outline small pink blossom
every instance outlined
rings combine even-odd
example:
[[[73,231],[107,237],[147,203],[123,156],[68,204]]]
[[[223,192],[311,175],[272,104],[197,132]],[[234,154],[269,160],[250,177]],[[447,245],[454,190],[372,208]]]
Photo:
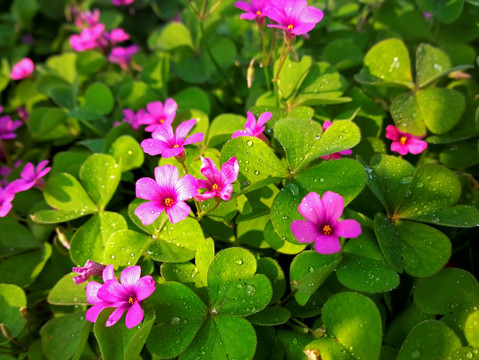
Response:
[[[132,266],[123,270],[120,277],[121,284],[114,274],[113,265],[107,265],[103,271],[102,275],[104,284],[92,281],[86,285],[87,302],[94,305],[86,312],[86,319],[91,322],[95,322],[98,316],[103,309],[110,307],[116,308],[109,317],[105,325],[106,327],[110,327],[116,324],[120,319],[126,310],[125,324],[127,328],[132,328],[138,325],[143,319],[143,311],[141,307],[142,301],[151,295],[155,290],[155,282],[150,275],[141,277],[141,270],[140,266]]]
[[[207,158],[201,157],[202,164],[201,168],[201,172],[208,180],[198,179],[199,188],[203,188],[207,190],[201,194],[195,195],[195,199],[198,201],[204,201],[214,197],[220,198],[225,201],[229,201],[233,190],[232,183],[237,180],[239,169],[239,165],[236,158],[232,157],[222,165],[219,172],[213,161]]]
[[[271,119],[273,113],[269,112],[263,112],[258,118],[258,122],[252,112],[247,112],[247,121],[245,125],[245,130],[238,130],[233,133],[232,138],[244,136],[251,136],[256,137],[264,141],[267,140],[263,133],[265,129],[264,124]]]
[[[108,57],[108,59],[110,62],[118,64],[123,70],[127,69],[130,63],[132,58],[136,52],[138,52],[140,48],[135,44],[125,47],[114,47]]]
[[[112,0],[112,3],[117,6],[123,6],[131,4],[135,1],[133,0]]]
[[[83,267],[74,267],[73,266],[72,271],[78,274],[78,275],[73,278],[75,284],[79,284],[84,282],[88,280],[90,276],[101,276],[106,266],[95,262],[89,259],[88,259]]]
[[[4,188],[0,187],[0,217],[5,217],[10,211],[12,207],[12,202],[14,198],[15,194],[15,192],[10,185],[8,185]]]
[[[198,185],[197,181],[192,175],[188,175],[178,178],[179,174],[178,169],[170,164],[154,168],[155,180],[145,177],[139,179],[136,183],[136,197],[150,201],[139,205],[136,209],[135,213],[144,225],[150,225],[158,218],[164,210],[169,218],[171,223],[175,224],[185,219],[189,214],[191,210],[185,201],[194,197],[198,192]]]
[[[26,78],[30,76],[34,70],[34,64],[32,60],[28,58],[23,58],[21,61],[14,65],[11,71],[10,76],[12,80],[18,80]]]
[[[141,146],[144,152],[150,155],[160,155],[165,158],[181,156],[184,156],[184,146],[190,144],[203,141],[204,137],[204,133],[197,133],[193,134],[187,138],[185,138],[186,136],[196,123],[196,119],[192,119],[182,123],[177,127],[176,132],[173,132],[173,128],[169,125],[158,126],[156,130],[152,134],[152,139],[147,139],[142,141]]]
[[[21,178],[16,180],[12,181],[11,185],[15,192],[25,191],[35,186],[40,188],[44,186],[44,181],[43,177],[52,169],[46,165],[50,162],[47,160],[43,160],[38,164],[36,168],[31,162],[27,163],[20,174]]]
[[[303,35],[313,29],[317,23],[321,21],[323,17],[323,12],[316,8],[308,5],[307,0],[276,0],[271,2],[270,6],[265,9],[264,14],[278,24],[271,24],[267,26],[283,29],[287,37],[290,38],[299,35]]]
[[[344,207],[344,200],[342,196],[336,193],[330,191],[326,191],[321,199],[317,193],[311,192],[304,197],[298,207],[298,212],[307,220],[294,220],[291,224],[291,230],[293,234],[300,243],[309,243],[314,242],[314,247],[317,252],[321,254],[332,254],[340,251],[341,245],[338,237],[355,238],[361,234],[361,228],[359,223],[355,220],[351,219],[338,221],[342,214]]]
[[[140,109],[136,114],[130,109],[124,109],[123,112],[124,117],[122,120],[122,122],[127,123],[131,125],[133,129],[137,130],[140,128],[141,124],[139,120],[144,116],[145,116],[146,112],[144,109]],[[118,126],[121,122],[116,122],[112,125],[117,126]]]
[[[130,35],[120,28],[115,28],[117,29],[113,29],[110,33],[105,32],[105,36],[108,41],[113,45],[130,39]]]
[[[409,153],[414,154],[418,154],[424,151],[428,146],[426,141],[420,139],[426,135],[420,137],[407,133],[401,131],[393,125],[388,125],[386,128],[386,138],[393,140],[391,147],[391,151],[397,152],[401,155],[405,155]]]
[[[12,121],[10,116],[8,115],[4,115],[6,116],[0,116],[0,140],[8,140],[13,139],[17,137],[15,130],[23,124],[21,120],[16,120]]]
[[[93,27],[99,23],[100,13],[101,12],[97,9],[96,9],[92,11],[88,10],[84,12],[79,11],[75,9],[74,9],[75,25],[80,28],[87,27]]]
[[[272,0],[251,0],[251,4],[245,1],[238,1],[234,3],[234,6],[246,12],[240,15],[240,19],[255,20],[260,24],[263,24],[265,15],[264,14],[265,9],[267,8],[271,1]]]
[[[328,160],[332,159],[333,160],[337,160],[341,158],[341,155],[350,155],[353,153],[351,149],[347,149],[338,152],[326,155],[320,157],[321,159]],[[332,124],[332,122],[328,120],[325,120],[323,124],[323,134]]]
[[[107,40],[104,38],[105,24],[99,23],[94,26],[90,28],[83,29],[79,35],[75,34],[70,37],[70,44],[75,51],[80,52],[87,50],[93,49],[97,47],[104,49],[108,44]]]
[[[145,129],[145,131],[151,132],[155,131],[157,127],[164,125],[171,125],[174,120],[178,106],[175,100],[169,97],[164,104],[160,101],[148,103],[146,107],[148,113],[139,121],[143,124],[148,125]]]

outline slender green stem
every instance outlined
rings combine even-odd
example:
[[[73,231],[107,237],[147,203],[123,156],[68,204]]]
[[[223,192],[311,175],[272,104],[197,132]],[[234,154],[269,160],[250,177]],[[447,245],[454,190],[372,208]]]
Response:
[[[271,82],[269,72],[269,67],[266,61],[268,56],[267,52],[266,51],[266,45],[264,27],[264,23],[260,24],[261,23],[257,23],[260,32],[262,45],[262,60],[263,58],[262,65],[264,73],[267,90],[267,91],[271,91]]]

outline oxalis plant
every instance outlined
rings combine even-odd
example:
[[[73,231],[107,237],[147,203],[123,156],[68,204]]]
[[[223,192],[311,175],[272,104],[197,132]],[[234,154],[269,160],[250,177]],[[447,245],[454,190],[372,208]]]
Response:
[[[391,359],[479,359],[478,209],[479,129],[477,58],[479,7],[478,0],[331,0],[171,1],[149,0],[15,0],[0,3],[0,331],[0,360],[175,359],[235,360],[294,359],[386,360]]]

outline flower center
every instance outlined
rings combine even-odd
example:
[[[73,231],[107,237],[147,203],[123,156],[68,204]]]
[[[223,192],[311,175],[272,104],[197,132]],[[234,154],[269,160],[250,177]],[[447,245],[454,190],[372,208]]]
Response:
[[[164,118],[160,118],[159,123],[162,124],[164,123],[165,119]]]
[[[324,225],[322,229],[323,236],[324,235],[331,235],[333,231],[332,230],[332,229],[330,225]]]
[[[173,147],[173,148],[177,148],[180,146],[178,144],[174,144]]]
[[[217,184],[213,184],[212,189],[213,190],[218,191],[219,188]]]
[[[408,139],[406,138],[408,137],[402,136],[399,140],[400,144],[404,145],[406,144]]]
[[[258,10],[256,13],[256,15],[260,16],[261,15],[261,11]]]
[[[170,207],[174,204],[174,200],[168,197],[168,199],[167,197],[164,201],[166,207]]]
[[[293,26],[291,23],[290,26],[289,24],[287,28],[290,30],[294,29],[293,28]]]
[[[131,297],[131,295],[128,299],[128,303],[131,305],[133,305],[133,303],[138,299],[135,297]]]

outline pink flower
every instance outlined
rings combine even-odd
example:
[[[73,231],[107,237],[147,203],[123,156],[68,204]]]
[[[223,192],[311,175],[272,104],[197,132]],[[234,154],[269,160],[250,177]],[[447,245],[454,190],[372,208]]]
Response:
[[[247,112],[247,121],[245,125],[245,130],[238,130],[233,133],[232,138],[243,136],[251,136],[256,137],[264,141],[267,140],[263,133],[265,129],[264,124],[271,119],[273,113],[269,112],[265,112],[258,117],[257,123],[255,117],[252,112]]]
[[[90,276],[101,276],[106,266],[95,262],[89,259],[88,259],[83,267],[74,267],[73,266],[72,271],[77,273],[78,275],[77,276],[73,278],[75,284],[79,284],[84,282],[88,280]]]
[[[32,163],[27,163],[20,174],[21,178],[16,180],[12,181],[11,185],[15,192],[25,191],[35,186],[37,187],[41,187],[45,184],[43,178],[51,169],[50,167],[46,167],[49,161],[47,160],[43,160],[38,164],[36,169]]]
[[[201,168],[201,172],[208,180],[198,179],[199,188],[203,188],[207,190],[201,194],[195,195],[195,199],[198,201],[203,201],[215,197],[220,198],[225,201],[229,201],[233,190],[232,183],[237,180],[239,169],[239,165],[236,158],[232,157],[221,166],[221,170],[219,172],[213,161],[207,158],[201,157],[202,164]]]
[[[70,44],[75,51],[79,52],[92,49],[99,47],[103,49],[107,46],[107,40],[103,37],[105,29],[105,24],[99,23],[94,26],[90,28],[83,29],[79,35],[72,35],[70,38]]]
[[[158,126],[165,125],[171,125],[176,115],[177,107],[178,107],[176,101],[168,97],[163,106],[163,103],[159,101],[148,103],[146,107],[148,112],[140,121],[143,124],[149,125],[145,129],[145,131],[154,132]]]
[[[142,141],[141,146],[144,152],[150,155],[159,155],[159,154],[165,158],[180,156],[184,156],[184,145],[190,144],[203,141],[204,135],[203,133],[196,133],[185,139],[186,136],[196,123],[196,119],[192,119],[182,123],[177,127],[176,132],[173,132],[173,128],[169,125],[158,126],[156,130],[152,134],[152,139],[147,139]]]
[[[123,270],[120,277],[121,283],[119,283],[113,271],[113,265],[108,265],[103,271],[103,285],[94,281],[89,282],[86,287],[87,301],[94,306],[86,312],[86,318],[91,322],[95,322],[98,316],[103,309],[108,307],[112,307],[116,308],[109,317],[105,325],[108,327],[115,325],[126,311],[125,323],[127,328],[132,328],[138,325],[143,319],[143,311],[141,307],[142,301],[151,295],[155,290],[155,283],[152,277],[148,275],[140,278],[141,272],[140,266],[132,266]]]
[[[10,211],[12,207],[11,201],[12,202],[16,193],[13,190],[10,185],[9,185],[4,188],[0,187],[0,217],[3,217],[7,215]]]
[[[18,80],[26,78],[30,76],[34,70],[34,64],[32,60],[28,58],[23,58],[21,61],[14,65],[11,71],[10,76],[12,80]]]
[[[177,167],[170,165],[165,165],[155,168],[155,180],[146,177],[139,179],[136,183],[136,197],[150,201],[140,204],[136,209],[135,213],[144,225],[152,224],[160,215],[164,210],[166,213],[173,224],[185,219],[189,214],[191,210],[185,201],[190,199],[198,193],[198,185],[197,181],[192,175],[188,175],[178,178],[179,175]]]
[[[75,25],[80,28],[84,27],[84,26],[88,27],[92,27],[98,24],[99,22],[100,14],[100,10],[96,9],[92,11],[88,10],[84,12],[79,11],[75,11],[73,15],[75,16]]]
[[[341,158],[341,155],[350,155],[353,153],[351,149],[346,149],[346,150],[322,156],[319,158],[326,160],[332,159],[333,160],[337,160]],[[325,120],[323,124],[323,134],[332,124],[332,122],[328,120]]]
[[[246,12],[240,15],[240,19],[255,20],[261,25],[264,21],[264,11],[269,4],[271,0],[251,0],[251,4],[245,1],[238,1],[234,3],[234,6]]]
[[[110,62],[118,64],[123,70],[127,69],[134,54],[139,51],[140,48],[135,44],[125,47],[117,47],[113,48],[110,54],[109,53],[108,59]]]
[[[112,0],[112,3],[117,6],[123,6],[128,5],[134,2],[134,0]]]
[[[317,193],[311,192],[304,197],[298,207],[298,211],[307,220],[294,220],[291,224],[291,231],[300,243],[307,243],[314,242],[314,247],[317,252],[321,254],[329,254],[339,252],[341,247],[338,237],[355,238],[361,234],[361,228],[359,223],[355,220],[351,219],[338,221],[344,209],[344,200],[342,196],[330,191],[326,191],[321,199]]]
[[[0,116],[0,140],[8,140],[13,139],[17,137],[15,130],[23,124],[21,120],[16,120],[12,121],[10,116],[8,115],[4,115],[6,116]]]
[[[305,34],[314,28],[315,25],[323,19],[323,12],[316,8],[307,5],[307,0],[276,0],[271,2],[270,6],[265,9],[265,15],[279,24],[268,25],[268,27],[273,27],[283,29],[287,37],[291,38],[292,37]]]
[[[140,121],[139,121],[146,113],[147,112],[143,109],[138,110],[137,114],[136,114],[130,109],[124,109],[123,112],[124,117],[122,120],[123,122],[128,123],[134,128],[132,129],[138,130],[141,125]],[[116,122],[115,121],[114,126],[118,126],[121,122]]]
[[[120,28],[115,28],[117,29],[113,29],[110,33],[105,32],[105,36],[108,41],[113,45],[130,39],[130,35]]]
[[[414,154],[418,154],[424,151],[428,147],[427,142],[421,140],[425,135],[420,137],[412,135],[408,133],[401,132],[399,129],[392,125],[388,125],[386,128],[386,138],[393,140],[391,147],[391,151],[397,152],[401,155],[405,155],[409,153]]]

